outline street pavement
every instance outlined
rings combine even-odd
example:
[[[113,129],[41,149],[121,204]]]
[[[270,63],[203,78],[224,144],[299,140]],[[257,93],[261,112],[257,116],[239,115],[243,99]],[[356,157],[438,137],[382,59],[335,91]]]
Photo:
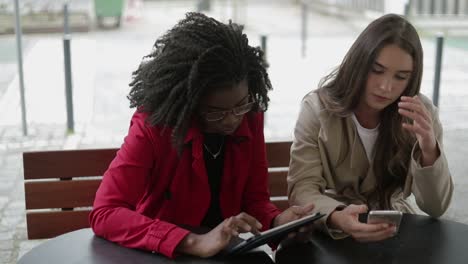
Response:
[[[0,81],[0,263],[16,263],[17,259],[44,240],[27,241],[26,230],[22,162],[23,151],[87,148],[119,147],[128,129],[129,121],[134,109],[130,109],[126,96],[129,90],[128,84],[131,80],[131,74],[138,66],[143,56],[149,53],[156,38],[176,23],[188,11],[193,11],[196,6],[194,1],[155,1],[145,3],[131,18],[127,18],[120,29],[93,29],[90,33],[72,33],[72,50],[73,90],[75,121],[75,134],[67,134],[64,82],[62,35],[24,35],[25,48],[24,66],[28,129],[28,136],[23,136],[21,126],[21,114],[18,79],[16,66],[8,51],[14,52],[14,35],[0,36],[0,69],[2,73]],[[364,18],[352,19],[332,17],[309,10],[308,17],[308,35],[305,58],[301,54],[301,11],[294,1],[257,1],[238,8],[239,13],[234,15],[232,6],[222,5],[218,0],[207,14],[224,21],[229,17],[237,17],[239,22],[246,24],[246,32],[252,45],[260,45],[260,36],[267,35],[267,58],[270,65],[269,72],[274,88],[270,95],[271,104],[266,116],[265,135],[267,140],[290,139],[299,108],[300,100],[307,92],[316,88],[320,78],[338,65],[354,40],[368,22]],[[468,80],[468,48],[447,46],[444,50],[439,104],[440,108],[440,118],[444,127],[444,145],[455,185],[452,204],[443,218],[468,224],[468,211],[464,202],[468,197],[467,163],[465,159],[468,155],[468,91],[465,87]],[[435,58],[435,45],[432,37],[427,36],[422,39],[424,51],[424,71],[422,93],[432,98]]]

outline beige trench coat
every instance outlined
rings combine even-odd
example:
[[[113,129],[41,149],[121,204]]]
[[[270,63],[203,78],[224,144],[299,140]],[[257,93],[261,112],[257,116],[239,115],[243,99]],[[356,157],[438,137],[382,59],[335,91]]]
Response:
[[[311,202],[315,203],[314,211],[327,214],[321,221],[321,228],[325,231],[330,232],[325,223],[330,213],[341,205],[365,203],[367,194],[375,190],[376,180],[358,134],[357,129],[350,116],[345,118],[338,117],[325,110],[316,93],[312,92],[304,97],[301,106],[301,110],[295,127],[293,142],[291,149],[291,158],[288,177],[288,193],[290,204],[303,205]],[[441,154],[432,166],[422,168],[419,162],[420,151],[417,142],[413,147],[408,175],[404,188],[399,190],[392,195],[391,202],[394,209],[406,212],[415,213],[406,199],[409,195],[414,194],[416,202],[420,209],[429,215],[437,217],[445,212],[450,203],[453,190],[453,185],[447,162],[442,145],[442,127],[438,117],[437,109],[425,96],[421,95],[422,100],[431,114],[433,121],[434,131]],[[339,155],[345,155],[343,140],[350,142],[350,153],[345,158]],[[329,233],[334,237],[341,237],[333,233]]]

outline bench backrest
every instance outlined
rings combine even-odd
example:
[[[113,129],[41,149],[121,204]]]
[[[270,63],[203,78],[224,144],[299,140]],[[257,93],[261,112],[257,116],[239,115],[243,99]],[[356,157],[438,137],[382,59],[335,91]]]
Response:
[[[30,152],[23,153],[24,177],[27,227],[29,239],[48,238],[79,229],[89,227],[88,217],[93,203],[96,191],[101,181],[102,176],[115,156],[118,149],[86,149],[84,150],[69,150]],[[288,208],[286,178],[289,162],[289,153],[291,142],[267,142],[267,155],[269,163],[269,176],[271,199],[280,209]]]

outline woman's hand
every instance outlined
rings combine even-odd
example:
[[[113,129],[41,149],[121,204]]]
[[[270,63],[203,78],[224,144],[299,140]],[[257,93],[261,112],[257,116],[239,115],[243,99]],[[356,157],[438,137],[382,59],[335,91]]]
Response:
[[[275,227],[301,218],[311,213],[314,207],[314,203],[310,203],[310,204],[302,206],[292,206],[280,214],[274,219],[273,223],[273,227]],[[303,227],[299,229],[300,236],[297,237],[303,241],[305,237],[309,236],[313,229],[313,223],[309,226]],[[288,238],[292,238],[298,235],[294,232],[290,234],[289,233]]]
[[[431,117],[427,109],[418,96],[411,97],[403,96],[402,95],[401,100],[398,104],[399,108],[399,113],[404,116],[413,120],[413,124],[403,123],[403,128],[415,134],[422,153],[421,162],[421,166],[431,166],[440,154],[439,150],[438,150]]]
[[[290,207],[280,214],[274,219],[273,226],[274,227],[296,220],[310,214],[314,207],[314,203],[310,203],[310,204],[302,206],[292,206]]]
[[[328,221],[328,225],[332,228],[339,229],[348,234],[356,240],[363,242],[378,241],[386,239],[393,236],[396,232],[396,227],[385,223],[373,224],[368,224],[359,222],[359,214],[368,212],[367,206],[363,205],[350,205],[339,211],[335,211],[329,216]]]
[[[226,219],[211,231],[205,234],[200,235],[191,233],[183,239],[176,250],[181,253],[193,255],[201,257],[210,257],[215,255],[218,253],[228,245],[232,237],[237,236],[241,233],[251,232],[257,235],[262,227],[261,223],[251,216],[245,213],[241,213],[238,215]]]

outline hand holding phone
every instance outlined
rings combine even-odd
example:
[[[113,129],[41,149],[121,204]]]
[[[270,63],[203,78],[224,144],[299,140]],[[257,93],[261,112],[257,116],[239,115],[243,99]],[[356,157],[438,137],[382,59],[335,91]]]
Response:
[[[401,221],[402,216],[402,212],[394,210],[373,210],[368,213],[367,224],[387,223],[396,227],[396,232],[398,232]]]
[[[360,221],[360,215],[365,213],[364,217],[368,215],[368,209],[366,205],[358,205],[350,204],[341,210],[335,211],[330,214],[328,226],[332,228],[341,230],[345,233],[349,235],[357,241],[364,242],[371,242],[380,241],[391,237],[395,235],[396,229],[392,226],[384,227],[388,224],[367,224],[365,219],[361,219],[364,221]]]

